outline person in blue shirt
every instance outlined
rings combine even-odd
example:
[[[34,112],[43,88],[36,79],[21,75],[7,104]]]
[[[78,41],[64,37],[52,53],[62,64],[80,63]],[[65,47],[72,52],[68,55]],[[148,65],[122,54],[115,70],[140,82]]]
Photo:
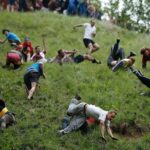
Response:
[[[44,76],[43,77],[45,80],[44,67],[43,65],[45,61],[46,60],[42,59],[37,62],[33,64],[29,67],[28,67],[24,76],[24,82],[26,86],[26,91],[28,96],[27,99],[30,100],[33,98],[33,93],[34,95],[37,85],[38,81],[40,77],[40,76]]]
[[[18,46],[21,42],[21,41],[19,37],[15,34],[12,32],[11,32],[7,29],[3,29],[2,31],[2,35],[3,33],[6,37],[6,39],[4,40],[0,40],[0,44],[1,42],[2,44],[6,42],[8,40],[10,44],[12,44],[16,43]]]

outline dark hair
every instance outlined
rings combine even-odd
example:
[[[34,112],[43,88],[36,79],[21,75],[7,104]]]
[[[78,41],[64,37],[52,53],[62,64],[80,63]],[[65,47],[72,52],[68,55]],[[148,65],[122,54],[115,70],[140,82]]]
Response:
[[[77,93],[76,93],[75,97],[77,100],[81,100],[81,96]]]
[[[149,49],[147,48],[142,48],[141,50],[141,54],[144,55],[145,51]]]
[[[62,50],[63,49],[60,49],[56,52],[59,54],[61,54]]]
[[[5,32],[5,31],[9,32],[11,31],[7,29],[3,29],[2,32],[3,35]]]
[[[39,48],[41,46],[36,46],[35,49]]]

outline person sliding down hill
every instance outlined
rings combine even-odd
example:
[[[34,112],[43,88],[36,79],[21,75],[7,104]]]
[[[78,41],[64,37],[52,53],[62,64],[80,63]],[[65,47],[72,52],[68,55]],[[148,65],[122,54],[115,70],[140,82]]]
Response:
[[[117,114],[117,112],[113,110],[107,111],[104,110],[99,107],[95,106],[96,105],[89,104],[82,102],[83,103],[78,103],[71,105],[69,105],[69,107],[67,111],[67,114],[73,117],[74,117],[74,121],[73,119],[68,126],[64,129],[59,131],[59,133],[63,134],[71,132],[69,131],[70,127],[72,132],[74,128],[75,130],[78,129],[74,127],[77,127],[81,123],[85,122],[85,119],[89,117],[91,117],[95,119],[95,120],[99,122],[99,124],[101,135],[101,139],[105,142],[107,142],[104,135],[105,131],[105,127],[107,127],[107,129],[108,133],[113,140],[117,140],[113,135],[112,131],[110,127],[110,122],[114,119]],[[76,117],[77,118],[80,117],[81,121],[76,121]],[[73,126],[74,124],[75,126]],[[75,124],[76,122],[76,125]]]
[[[7,127],[16,123],[14,114],[10,112],[9,111],[6,106],[4,101],[1,99],[0,100],[0,131],[2,131]]]
[[[26,87],[26,91],[28,96],[27,97],[28,100],[31,100],[33,97],[33,93],[34,95],[37,85],[38,81],[41,75],[42,77],[43,75],[44,80],[45,78],[44,69],[44,65],[45,59],[42,59],[37,62],[33,64],[29,67],[28,68],[26,71],[25,75],[24,76],[24,82]]]
[[[7,29],[3,29],[2,31],[2,35],[3,33],[6,37],[6,39],[4,40],[0,40],[1,45],[2,44],[6,42],[8,40],[10,44],[14,43],[18,44],[17,45],[21,43],[21,41],[19,37],[15,34],[12,32],[11,32]]]
[[[97,61],[95,58],[88,54],[84,54],[82,55],[80,54],[75,56],[75,54],[79,51],[75,50],[72,51],[61,49],[56,52],[58,53],[57,56],[53,58],[50,62],[52,63],[53,62],[61,64],[64,63],[73,62],[78,64],[79,63],[83,62],[85,60],[92,62],[92,63],[101,64],[101,61]]]
[[[120,39],[117,39],[116,42],[112,48],[111,46],[111,51],[109,56],[107,60],[107,65],[111,68],[116,65],[118,61],[124,59],[125,57],[124,49],[122,48],[120,48],[119,43],[120,43]]]

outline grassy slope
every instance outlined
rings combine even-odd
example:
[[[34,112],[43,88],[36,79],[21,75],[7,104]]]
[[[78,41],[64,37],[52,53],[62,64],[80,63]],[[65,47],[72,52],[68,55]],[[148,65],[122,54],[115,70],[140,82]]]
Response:
[[[6,130],[0,137],[0,149],[6,150],[15,149],[36,149],[61,150],[74,150],[78,149],[87,150],[93,150],[104,149],[102,144],[98,144],[99,130],[97,126],[86,136],[82,136],[79,131],[60,137],[55,134],[65,113],[70,100],[76,92],[80,92],[83,100],[89,103],[95,104],[105,109],[113,108],[118,110],[118,115],[114,122],[115,125],[125,122],[132,123],[134,121],[146,131],[143,136],[137,139],[131,139],[118,134],[115,135],[121,139],[115,143],[108,137],[107,138],[109,142],[106,146],[105,149],[112,150],[130,150],[134,149],[141,150],[148,150],[149,144],[148,144],[150,136],[147,133],[150,125],[149,120],[149,97],[143,97],[138,94],[142,91],[149,91],[146,87],[139,82],[135,76],[126,72],[122,71],[113,74],[106,66],[106,60],[109,52],[110,46],[114,43],[116,38],[120,36],[122,45],[125,49],[127,55],[131,49],[137,52],[137,59],[135,65],[141,70],[139,49],[144,46],[149,46],[150,36],[127,31],[107,23],[97,22],[97,32],[96,41],[100,44],[101,48],[94,56],[101,59],[103,63],[102,65],[96,65],[85,62],[79,65],[71,64],[62,66],[62,67],[55,64],[45,64],[45,70],[47,78],[46,80],[40,79],[40,86],[34,100],[31,102],[27,102],[23,82],[23,76],[25,69],[30,64],[24,64],[21,70],[17,71],[7,70],[0,68],[0,96],[6,100],[9,109],[14,111],[16,113],[17,123],[16,125]],[[42,45],[42,34],[47,34],[46,42],[48,46],[48,57],[54,56],[58,48],[75,49],[73,48],[80,49],[82,53],[86,52],[82,42],[82,28],[75,31],[71,30],[73,25],[89,21],[87,19],[75,17],[69,17],[47,13],[37,13],[15,14],[1,13],[0,22],[0,29],[8,28],[19,35],[23,39],[26,35],[30,37],[33,42],[34,46],[38,45]],[[3,64],[5,61],[5,54],[11,48],[6,44],[0,48],[0,59]],[[142,72],[149,77],[150,66],[148,66],[148,70]],[[4,38],[2,34],[0,38]]]

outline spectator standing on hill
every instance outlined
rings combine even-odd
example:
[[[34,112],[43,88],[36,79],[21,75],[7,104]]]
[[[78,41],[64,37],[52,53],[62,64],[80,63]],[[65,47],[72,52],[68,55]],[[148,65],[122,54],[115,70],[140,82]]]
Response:
[[[9,126],[15,124],[16,123],[14,113],[10,112],[7,108],[4,101],[1,99],[0,100],[0,131],[2,131]]]
[[[77,14],[78,0],[69,0],[67,11],[68,15],[76,15]]]
[[[110,54],[107,60],[107,65],[110,67],[112,67],[116,65],[118,61],[124,59],[125,57],[124,49],[119,46],[120,42],[120,39],[117,39],[115,44],[113,44],[115,45],[111,47],[111,48]]]
[[[6,42],[8,40],[10,44],[15,43],[18,45],[22,42],[21,41],[20,39],[15,33],[11,32],[7,29],[3,29],[2,31],[2,35],[3,33],[6,37],[6,39],[4,40],[0,40],[1,45],[2,44]]]
[[[41,77],[39,76],[43,76],[44,80],[45,78],[44,69],[44,65],[45,59],[42,59],[37,62],[33,64],[27,69],[25,74],[24,77],[24,81],[26,88],[27,95],[27,99],[30,100],[33,98],[33,94],[35,93],[39,78]]]
[[[14,11],[16,0],[8,0],[7,9],[8,12],[14,12]]]
[[[87,17],[88,15],[88,3],[89,5],[88,0],[82,0],[84,1],[79,4],[78,12],[79,16],[82,16]]]
[[[83,40],[85,47],[89,49],[89,54],[94,52],[98,50],[99,49],[99,45],[93,41],[93,36],[94,38],[96,34],[96,30],[95,21],[93,20],[91,20],[90,23],[87,23],[76,25],[73,27],[74,29],[78,27],[84,27],[85,29]]]
[[[142,68],[145,69],[146,69],[147,63],[147,61],[150,61],[150,48],[143,48],[142,50],[141,48],[142,61]]]

